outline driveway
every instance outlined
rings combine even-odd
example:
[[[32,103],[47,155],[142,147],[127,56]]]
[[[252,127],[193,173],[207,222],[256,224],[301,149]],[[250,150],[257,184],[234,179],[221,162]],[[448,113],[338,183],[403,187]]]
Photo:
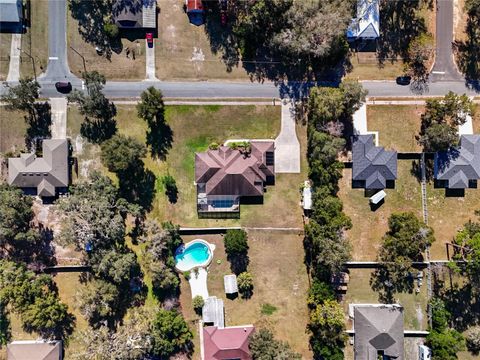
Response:
[[[8,82],[14,82],[19,81],[20,75],[20,57],[21,49],[20,51],[21,45],[21,34],[12,34],[11,43],[10,57],[9,68],[8,74],[6,80]]]
[[[158,81],[158,80],[155,75],[155,44],[154,42],[151,48],[149,47],[147,41],[146,43],[146,80],[153,81]]]
[[[292,102],[286,100],[282,103],[281,120],[281,130],[279,135],[275,140],[275,173],[300,173],[300,145],[296,133],[296,126],[294,109]]]
[[[51,110],[51,118],[52,116],[51,133],[52,139],[66,139],[67,115],[67,102],[66,98],[50,98]]]
[[[453,0],[437,0],[436,33],[436,54],[435,63],[431,75],[432,81],[460,81],[464,79],[458,71],[454,63],[452,46],[453,40]]]

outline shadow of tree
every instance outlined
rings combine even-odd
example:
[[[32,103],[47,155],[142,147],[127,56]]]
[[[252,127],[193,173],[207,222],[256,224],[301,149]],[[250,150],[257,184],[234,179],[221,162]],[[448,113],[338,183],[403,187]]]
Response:
[[[153,172],[146,168],[142,160],[140,162],[132,166],[125,171],[117,173],[119,180],[119,188],[120,196],[124,198],[128,201],[140,205],[146,211],[150,211],[152,207],[152,203],[155,196],[155,176]]]
[[[148,147],[149,145],[151,156],[161,160],[165,160],[168,152],[171,149],[173,141],[173,132],[171,128],[168,124],[163,121],[156,121],[152,123],[147,131],[146,138],[146,143]]]
[[[106,24],[107,14],[111,14],[113,10],[111,2],[102,0],[91,0],[87,1],[81,0],[73,0],[69,2],[69,8],[74,19],[78,21],[78,30],[80,34],[86,42],[102,49],[105,57],[110,60],[111,58],[112,52],[120,53],[122,50],[122,44],[119,37],[112,39],[108,37],[104,30],[104,25]]]
[[[35,103],[34,106],[35,117],[29,115],[25,116],[25,120],[27,125],[27,128],[25,136],[25,143],[27,148],[31,151],[33,150],[33,145],[40,139],[50,138],[51,134],[50,127],[52,123],[51,116],[51,105],[47,102],[42,103]]]
[[[373,291],[378,292],[379,302],[384,303],[392,303],[395,301],[394,296],[397,293],[413,293],[414,285],[414,280],[412,276],[395,276],[394,280],[390,270],[383,266],[374,270],[371,276],[370,281],[370,285]]]
[[[480,19],[476,19],[474,16],[470,15],[467,20],[466,33],[468,38],[464,41],[455,41],[453,44],[454,51],[456,55],[457,64],[460,70],[465,76],[469,87],[480,92],[480,30],[479,23]]]
[[[112,118],[108,119],[92,119],[88,117],[85,117],[80,129],[80,134],[89,141],[93,143],[100,143],[111,138],[117,131],[117,127],[115,119]]]
[[[245,254],[236,254],[228,255],[226,259],[230,262],[230,266],[231,270],[234,274],[238,275],[243,272],[246,272],[249,264],[250,262],[249,257],[247,253],[243,253]]]

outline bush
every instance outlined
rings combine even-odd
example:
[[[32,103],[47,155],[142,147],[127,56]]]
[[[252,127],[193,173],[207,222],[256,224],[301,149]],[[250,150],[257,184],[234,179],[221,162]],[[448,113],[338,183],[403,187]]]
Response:
[[[187,281],[190,280],[191,275],[190,271],[184,271],[183,274],[184,277]]]
[[[264,315],[272,315],[275,311],[279,310],[274,305],[267,303],[263,303],[261,307],[261,314]]]
[[[107,24],[104,24],[104,31],[108,38],[109,37],[111,39],[116,39],[119,35],[119,29],[117,25],[113,24]]]
[[[212,150],[216,150],[221,146],[218,143],[214,142],[213,142],[209,145],[209,149]]]
[[[231,270],[236,274],[238,274],[246,271],[248,266],[249,261],[248,254],[248,244],[247,233],[243,230],[228,230],[224,238],[225,250],[227,254],[227,258],[231,264]]]
[[[204,300],[202,296],[198,295],[194,297],[192,303],[194,310],[198,315],[201,315],[204,304]]]
[[[237,281],[238,285],[238,289],[243,298],[249,298],[252,296],[253,292],[253,279],[252,275],[248,272],[243,272],[238,276]]]
[[[474,355],[478,355],[480,352],[480,326],[476,326],[469,328],[469,329],[466,334],[466,342],[468,350],[474,354]]]
[[[162,182],[165,187],[165,194],[168,198],[170,203],[176,203],[178,198],[178,190],[175,179],[170,175],[166,175],[162,178]]]

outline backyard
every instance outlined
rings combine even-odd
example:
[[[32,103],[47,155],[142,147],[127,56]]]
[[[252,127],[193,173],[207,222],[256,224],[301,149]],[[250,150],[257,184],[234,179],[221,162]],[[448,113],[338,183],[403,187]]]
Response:
[[[308,310],[305,304],[306,294],[309,285],[305,266],[303,261],[304,253],[302,242],[303,237],[298,233],[249,231],[249,257],[250,261],[249,270],[253,275],[254,283],[253,296],[247,300],[240,298],[231,300],[226,298],[224,291],[223,276],[231,273],[229,263],[226,258],[222,236],[218,235],[199,236],[216,245],[213,260],[209,268],[208,279],[209,296],[216,296],[223,299],[225,307],[225,326],[253,324],[257,327],[265,326],[272,328],[277,337],[282,340],[288,341],[294,350],[301,353],[306,360],[312,357],[308,347],[308,335],[305,331],[308,319]],[[198,318],[192,309],[190,288],[188,283],[182,276],[182,292],[181,296],[182,310],[187,320],[193,325]],[[199,237],[183,236],[184,243]],[[197,358],[198,351],[192,358]]]
[[[166,106],[166,118],[173,135],[172,146],[164,161],[148,157],[144,160],[146,165],[156,176],[155,189],[156,195],[152,205],[150,216],[161,221],[169,220],[183,226],[224,226],[239,225],[257,227],[261,226],[302,227],[302,212],[299,205],[300,193],[293,190],[298,188],[306,176],[306,164],[302,166],[303,172],[299,174],[277,174],[275,185],[267,188],[262,205],[241,205],[240,220],[230,219],[198,219],[196,211],[196,190],[194,184],[194,152],[207,150],[209,144],[213,142],[221,143],[228,139],[249,138],[274,139],[280,130],[280,107],[268,106]],[[135,107],[120,105],[118,109],[117,121],[120,132],[136,138],[142,142],[145,141],[146,123],[137,117]],[[91,167],[101,168],[98,146],[83,143],[82,154],[78,155],[80,175],[85,175]],[[161,179],[167,173],[175,178],[179,193],[178,201],[173,204],[168,201]],[[79,141],[77,137],[81,121],[81,117],[76,108],[70,107],[68,115],[68,134],[73,138],[76,145]],[[297,133],[304,147],[306,139],[306,132],[304,127],[299,126]]]
[[[364,189],[356,189],[352,188],[351,174],[351,169],[347,169],[343,170],[343,177],[340,182],[340,190],[339,194],[344,206],[344,212],[351,218],[353,226],[346,234],[353,247],[352,261],[374,261],[381,243],[383,235],[388,231],[388,218],[393,213],[405,212],[410,211],[417,215],[421,219],[422,214],[421,193],[420,184],[415,176],[411,173],[412,165],[412,160],[400,160],[398,163],[398,177],[395,182],[395,189],[384,189],[387,194],[384,204],[374,211],[370,207],[368,197],[365,193]]]

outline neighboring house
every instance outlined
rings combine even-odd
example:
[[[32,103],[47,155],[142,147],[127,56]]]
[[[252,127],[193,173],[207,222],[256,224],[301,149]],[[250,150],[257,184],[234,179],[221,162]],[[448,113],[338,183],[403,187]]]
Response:
[[[0,0],[0,33],[22,33],[23,31],[23,0]]]
[[[379,5],[379,0],[357,0],[357,17],[352,19],[351,23],[347,30],[347,38],[349,41],[362,40],[376,40],[380,36],[379,29],[380,18]]]
[[[114,0],[112,15],[115,23],[119,28],[126,29],[130,29],[134,28],[141,29],[143,28],[148,29],[152,29],[156,28],[156,0]]]
[[[250,360],[251,358],[249,347],[249,337],[254,331],[253,325],[247,325],[241,326],[228,327],[221,329],[214,326],[208,326],[203,328],[203,347],[202,360],[229,360],[233,359],[240,360]]]
[[[7,360],[63,360],[62,341],[33,341],[14,341],[7,345]]]
[[[198,26],[202,25],[204,22],[204,15],[205,17],[204,10],[202,0],[185,0],[186,9],[187,15],[191,24]]]
[[[199,213],[220,213],[239,212],[240,199],[250,198],[250,201],[263,200],[264,187],[274,183],[274,141],[250,141],[250,153],[225,146],[221,146],[217,149],[195,154],[195,181],[197,188],[197,209]]]
[[[357,304],[353,304],[354,337],[354,348],[355,360],[376,360],[380,358],[386,360],[404,360],[404,320],[403,307],[397,304],[388,305],[384,304]]]
[[[434,177],[438,185],[451,189],[465,189],[471,187],[476,187],[476,182],[480,177],[480,135],[462,135],[460,138],[460,146],[457,148],[452,148],[448,151],[440,152],[435,153],[434,162]]]
[[[21,154],[19,158],[8,158],[8,184],[16,186],[23,189],[28,194],[43,197],[53,197],[66,191],[69,184],[70,175],[68,143],[66,139],[45,139],[42,145],[43,157],[36,157],[35,153],[27,153]]]
[[[380,190],[393,185],[393,181],[397,178],[397,151],[387,151],[382,147],[375,146],[373,140],[373,135],[358,135],[353,138],[353,146],[352,151],[353,155],[352,174],[352,182],[368,190]]]

